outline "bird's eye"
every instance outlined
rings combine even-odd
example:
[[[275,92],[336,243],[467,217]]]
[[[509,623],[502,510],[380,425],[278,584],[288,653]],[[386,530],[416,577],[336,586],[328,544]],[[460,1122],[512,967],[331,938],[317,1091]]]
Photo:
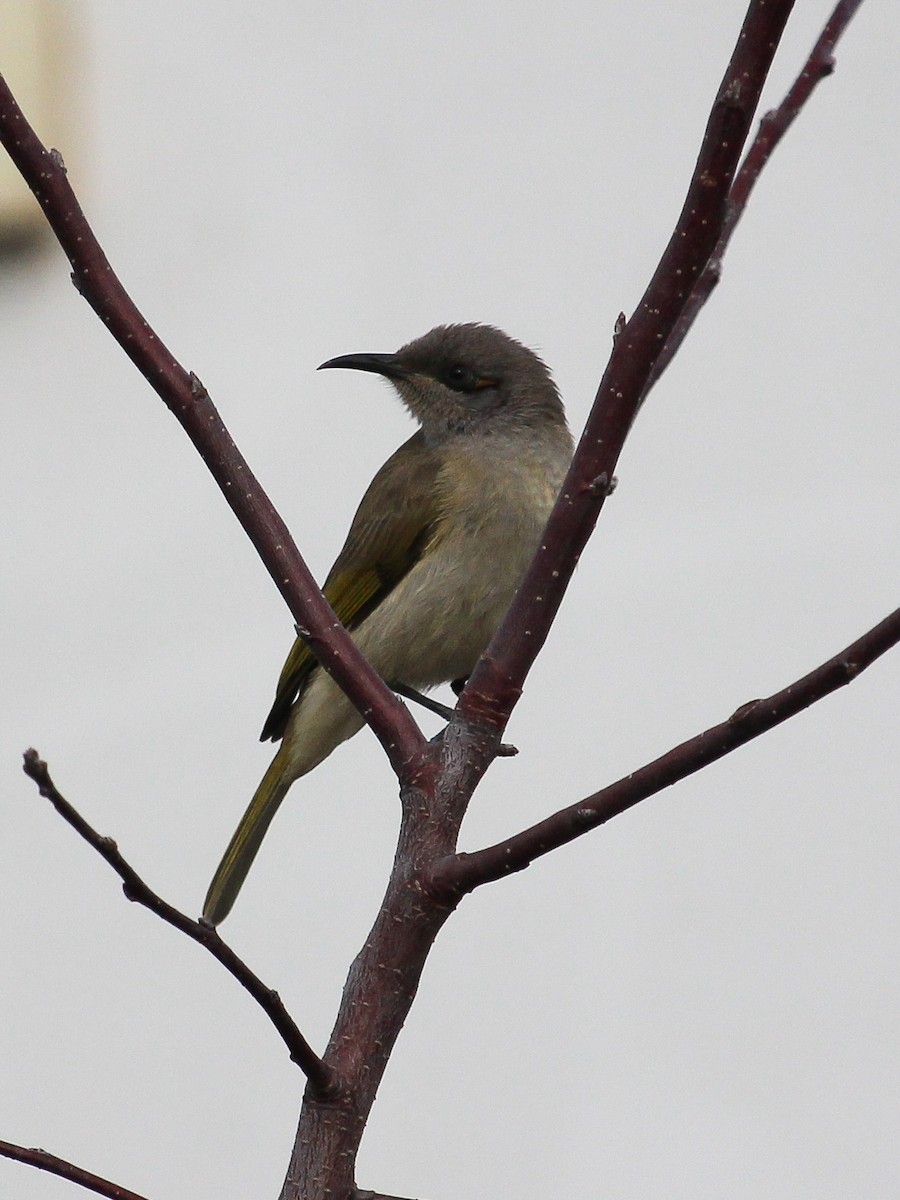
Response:
[[[455,364],[448,367],[444,375],[444,381],[451,389],[459,391],[473,391],[477,385],[477,379],[473,372],[463,365]]]

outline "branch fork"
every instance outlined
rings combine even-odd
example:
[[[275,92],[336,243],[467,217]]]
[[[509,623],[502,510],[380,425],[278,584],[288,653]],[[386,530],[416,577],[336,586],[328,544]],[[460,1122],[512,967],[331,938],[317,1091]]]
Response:
[[[356,1189],[354,1163],[362,1132],[389,1055],[415,993],[430,947],[450,912],[468,891],[520,869],[793,715],[850,680],[900,639],[900,609],[821,667],[765,700],[749,701],[723,722],[607,787],[491,847],[463,855],[456,850],[460,825],[475,787],[495,755],[505,752],[501,739],[531,666],[547,636],[574,569],[615,481],[615,463],[640,406],[672,358],[719,279],[722,257],[761,170],[818,83],[834,69],[834,45],[862,0],[840,0],[800,75],[779,108],[765,115],[742,165],[738,164],[769,68],[792,7],[792,0],[753,0],[711,112],[697,163],[675,231],[636,310],[615,322],[613,349],[578,449],[536,555],[498,632],[463,689],[438,744],[428,743],[405,707],[365,661],[316,586],[282,521],[238,451],[197,374],[184,370],[145,322],[111,269],[69,185],[61,155],[42,146],[0,78],[0,138],[34,192],[72,265],[73,281],[182,425],[203,458],[288,604],[298,631],[376,732],[400,780],[403,809],[396,862],[376,924],[351,969],[329,1046],[320,1057],[311,1049],[274,991],[263,984],[210,927],[187,917],[157,896],[122,856],[113,840],[96,833],[60,794],[36,751],[26,753],[25,770],[65,819],[119,875],[127,895],[212,952],[262,1007],[309,1082],[281,1200],[399,1200]],[[142,1199],[66,1163],[82,1187],[123,1200]],[[0,1142],[0,1153],[53,1171],[53,1156]]]

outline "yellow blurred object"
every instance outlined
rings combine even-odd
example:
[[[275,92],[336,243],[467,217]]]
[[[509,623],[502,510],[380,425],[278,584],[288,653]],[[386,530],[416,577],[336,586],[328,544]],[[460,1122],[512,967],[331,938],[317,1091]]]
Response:
[[[0,0],[0,69],[27,118],[46,145],[57,147],[65,154],[67,140],[71,137],[76,123],[73,119],[74,76],[72,70],[74,0]],[[33,241],[47,227],[39,206],[6,153],[0,151],[0,245],[8,248]]]

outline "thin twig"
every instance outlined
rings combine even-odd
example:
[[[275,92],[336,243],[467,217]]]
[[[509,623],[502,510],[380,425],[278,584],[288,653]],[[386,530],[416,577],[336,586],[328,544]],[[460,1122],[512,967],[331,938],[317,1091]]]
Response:
[[[50,801],[61,816],[107,863],[121,879],[125,896],[149,910],[161,919],[200,944],[221,963],[262,1008],[280,1035],[293,1060],[308,1078],[311,1093],[319,1098],[333,1098],[341,1093],[341,1084],[334,1071],[326,1067],[310,1046],[287,1011],[277,992],[267,987],[210,925],[192,919],[165,901],[149,887],[122,855],[113,839],[99,834],[61,794],[53,782],[46,763],[33,748],[24,753],[24,771],[36,784],[41,795]]]
[[[759,129],[741,165],[730,193],[724,226],[715,248],[692,291],[690,298],[668,338],[647,382],[643,400],[668,366],[720,280],[724,255],[760,174],[777,146],[798,116],[819,83],[832,74],[835,68],[834,49],[863,0],[840,0],[818,38],[804,66],[780,105],[763,116]]]
[[[569,842],[713,762],[792,717],[849,682],[900,641],[900,607],[856,641],[805,676],[766,699],[745,703],[727,720],[677,746],[659,758],[578,803],[561,810],[541,822],[497,844],[474,853],[449,856],[435,865],[426,883],[438,895],[456,897],[483,884],[526,868],[533,860]]]
[[[363,657],[320,591],[284,523],[237,448],[200,379],[180,365],[140,313],[112,269],[71,188],[60,153],[45,148],[22,113],[2,76],[0,76],[0,140],[37,198],[73,269],[73,282],[127,354],[182,425],[256,549],[298,624],[309,630],[312,651],[351,700],[379,738],[397,775],[412,773],[427,744],[411,716]]]
[[[61,1177],[110,1200],[146,1200],[134,1192],[93,1174],[74,1164],[38,1148],[28,1148],[4,1141],[0,1141],[0,1155]]]

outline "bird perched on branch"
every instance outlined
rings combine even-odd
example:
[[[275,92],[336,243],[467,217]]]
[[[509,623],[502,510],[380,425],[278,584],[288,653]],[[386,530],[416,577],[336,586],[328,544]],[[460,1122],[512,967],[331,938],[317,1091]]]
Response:
[[[330,359],[319,368],[347,368],[380,374],[391,383],[421,428],[379,469],[363,498],[342,549],[324,584],[324,595],[372,665],[387,682],[418,689],[466,679],[485,650],[529,565],[572,455],[572,442],[559,393],[545,364],[534,353],[496,328],[478,324],[440,326],[393,353],[358,353]],[[282,742],[215,872],[204,906],[204,917],[215,925],[227,916],[280,803],[295,780],[309,772],[363,726],[363,718],[318,663],[306,643],[298,638],[286,661],[261,738]]]

